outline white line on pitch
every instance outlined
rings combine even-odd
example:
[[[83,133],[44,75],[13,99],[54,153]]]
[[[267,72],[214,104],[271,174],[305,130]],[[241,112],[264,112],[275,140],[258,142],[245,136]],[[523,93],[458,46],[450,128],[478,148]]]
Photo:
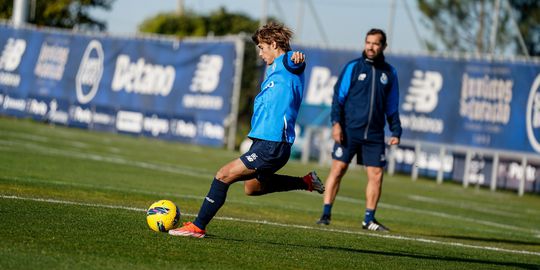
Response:
[[[506,249],[502,248],[487,246],[480,246],[455,242],[448,242],[422,238],[409,237],[392,234],[380,234],[355,231],[321,228],[302,225],[288,224],[273,222],[262,220],[253,220],[228,217],[219,217],[219,216],[214,219],[250,223],[269,225],[292,228],[325,231],[340,233],[382,238],[398,240],[402,240],[425,243],[476,249],[510,253],[540,256],[540,252],[521,250]],[[10,195],[0,195],[0,198],[7,199],[12,199],[43,202],[61,204],[95,207],[114,209],[119,209],[142,212],[146,211],[146,209],[133,207],[89,203],[85,203],[53,199],[22,197]],[[183,215],[190,216],[194,216],[196,215],[183,213]]]
[[[455,220],[459,220],[476,224],[480,224],[496,228],[517,231],[534,234],[535,236],[540,235],[540,230],[538,230],[493,222],[475,218],[471,218],[439,212],[401,206],[385,203],[378,204],[384,208],[434,216],[444,218]],[[26,180],[31,180],[30,182],[37,182],[53,184],[86,187],[126,192],[135,192],[143,194],[172,196],[181,198],[194,199],[203,199],[205,196],[199,196],[173,193],[163,192],[152,192],[129,188],[119,188],[111,186],[87,184],[81,183],[75,183],[59,181],[47,181],[35,179],[26,179],[14,177],[10,177],[11,180],[29,182]],[[358,204],[362,204],[365,202],[359,199],[338,195],[335,200]],[[237,200],[229,199],[228,202],[252,205],[257,203],[250,203],[243,200]],[[319,194],[307,193],[293,190],[299,194],[304,194],[314,196],[320,196]],[[275,207],[290,209],[299,209],[292,207],[287,207],[280,205]]]

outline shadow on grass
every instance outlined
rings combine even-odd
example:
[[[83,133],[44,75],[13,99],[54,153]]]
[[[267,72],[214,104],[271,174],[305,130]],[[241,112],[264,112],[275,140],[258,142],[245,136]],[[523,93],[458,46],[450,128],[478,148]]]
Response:
[[[370,255],[388,256],[393,257],[409,258],[417,260],[424,260],[454,262],[471,263],[487,265],[512,267],[524,269],[540,269],[539,264],[516,262],[505,262],[490,260],[477,259],[446,256],[428,255],[410,253],[369,250],[332,246],[314,246],[285,243],[271,242],[272,241],[255,240],[237,239],[206,234],[206,238],[218,240],[230,241],[242,243],[246,242],[264,244],[277,246],[296,247],[304,249],[307,248],[313,248],[317,249],[338,251],[361,254]]]
[[[500,243],[513,244],[520,245],[539,246],[540,244],[540,239],[537,240],[539,241],[527,241],[513,240],[497,238],[491,238],[473,237],[469,236],[451,235],[428,235],[431,237],[437,237],[451,239],[465,240],[474,241],[484,242],[495,243]]]
[[[534,269],[538,270],[540,267],[538,264],[534,264],[517,262],[504,262],[488,260],[465,258],[454,257],[446,256],[437,256],[417,254],[397,252],[390,252],[358,249],[338,247],[324,246],[318,247],[322,249],[333,250],[338,250],[357,253],[376,255],[396,257],[403,257],[422,260],[444,261],[451,262],[475,263],[480,264],[498,266],[502,266],[515,267],[523,269]]]

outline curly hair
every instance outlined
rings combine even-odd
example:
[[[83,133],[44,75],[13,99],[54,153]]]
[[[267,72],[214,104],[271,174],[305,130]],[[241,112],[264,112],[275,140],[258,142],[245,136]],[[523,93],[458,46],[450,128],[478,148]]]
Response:
[[[271,44],[272,42],[276,42],[277,47],[285,51],[291,51],[290,40],[292,38],[293,32],[282,24],[279,24],[274,22],[270,22],[263,26],[256,31],[252,36],[253,42],[257,45],[261,43]]]

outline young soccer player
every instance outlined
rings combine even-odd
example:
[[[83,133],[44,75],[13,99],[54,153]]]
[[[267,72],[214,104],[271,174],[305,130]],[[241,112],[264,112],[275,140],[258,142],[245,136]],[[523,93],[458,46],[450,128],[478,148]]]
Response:
[[[194,221],[185,223],[183,227],[168,231],[171,235],[203,238],[206,233],[206,227],[225,202],[229,186],[237,181],[244,181],[244,190],[247,195],[261,195],[279,191],[301,190],[316,191],[322,194],[324,190],[323,184],[313,171],[302,177],[274,174],[288,162],[292,144],[295,139],[295,123],[303,95],[304,83],[305,55],[299,52],[292,52],[289,42],[292,36],[292,31],[282,25],[271,22],[257,30],[253,35],[252,39],[259,49],[259,55],[267,65],[265,78],[261,85],[261,92],[255,97],[254,110],[251,122],[251,130],[247,136],[253,140],[251,148],[239,158],[232,161],[221,168],[217,173]]]

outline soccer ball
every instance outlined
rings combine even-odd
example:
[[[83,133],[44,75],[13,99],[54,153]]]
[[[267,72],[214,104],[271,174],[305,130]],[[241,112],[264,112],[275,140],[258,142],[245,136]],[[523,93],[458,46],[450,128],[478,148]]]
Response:
[[[172,201],[168,200],[160,200],[153,203],[148,209],[146,215],[147,223],[150,228],[155,231],[160,232],[166,232],[171,229],[177,228],[179,224],[181,214],[179,209]]]

